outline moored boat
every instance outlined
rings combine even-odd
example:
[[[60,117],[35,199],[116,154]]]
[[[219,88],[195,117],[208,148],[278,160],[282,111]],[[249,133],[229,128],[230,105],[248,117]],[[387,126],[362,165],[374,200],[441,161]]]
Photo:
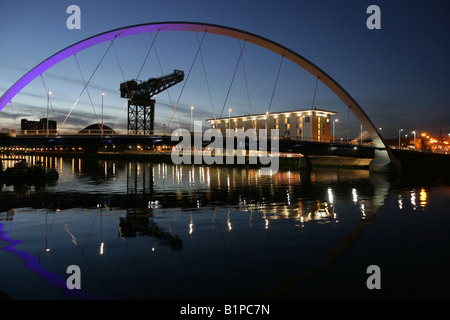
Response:
[[[0,177],[2,180],[9,181],[29,181],[27,180],[36,181],[48,181],[57,180],[59,177],[59,173],[54,169],[47,170],[38,163],[33,165],[28,162],[24,161],[20,161],[15,164],[14,167],[7,168],[6,170],[1,172]]]

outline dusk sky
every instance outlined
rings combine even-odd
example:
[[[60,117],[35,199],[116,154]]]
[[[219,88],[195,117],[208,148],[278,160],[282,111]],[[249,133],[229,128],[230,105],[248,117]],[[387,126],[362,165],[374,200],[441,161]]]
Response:
[[[255,0],[199,1],[172,0],[160,1],[122,1],[84,0],[18,1],[0,0],[0,96],[28,71],[53,54],[81,40],[114,29],[138,24],[171,21],[203,22],[236,28],[262,36],[291,49],[315,64],[340,84],[359,104],[387,138],[396,138],[401,127],[406,135],[414,130],[438,135],[441,129],[446,136],[450,131],[450,36],[449,1],[282,1]],[[139,79],[144,80],[180,69],[187,74],[193,64],[190,78],[156,97],[156,121],[159,127],[171,120],[170,128],[175,130],[177,119],[182,127],[188,127],[190,122],[190,106],[194,106],[194,119],[203,121],[231,108],[234,115],[266,112],[270,103],[281,57],[265,49],[248,44],[243,51],[244,66],[240,65],[230,90],[230,85],[242,43],[235,39],[206,34],[201,48],[203,60],[199,57],[193,62],[202,34],[191,32],[160,32],[146,61],[153,35],[143,34],[118,39],[109,51],[107,42],[86,49],[52,67],[22,90],[0,113],[0,128],[14,128],[11,106],[18,127],[22,118],[34,120],[46,117],[47,107],[46,89],[52,92],[50,117],[62,124],[83,89],[83,77],[87,81],[99,65],[88,87],[89,95],[85,91],[65,124],[65,128],[78,130],[97,121],[101,113],[101,91],[105,92],[104,101],[104,123],[112,127],[126,129],[126,109],[122,112],[125,100],[120,98],[119,86],[121,81],[135,78],[143,65]],[[337,137],[345,137],[347,128],[347,108],[329,89],[319,83],[315,96],[315,77],[289,61],[283,61],[270,110],[279,111],[316,108],[338,111]],[[377,4],[381,10],[381,29],[369,30],[366,25],[368,5]],[[66,8],[73,3],[81,8],[81,29],[68,29]],[[349,128],[353,138],[360,132],[359,121],[350,113]],[[213,104],[208,93],[202,62],[206,68]],[[179,99],[175,118],[171,118],[173,107]],[[105,60],[98,64],[106,51]]]

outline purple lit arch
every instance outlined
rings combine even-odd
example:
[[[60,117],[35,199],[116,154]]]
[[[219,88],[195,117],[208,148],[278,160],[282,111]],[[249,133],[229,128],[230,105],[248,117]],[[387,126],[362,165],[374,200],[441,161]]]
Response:
[[[164,31],[180,31],[203,32],[221,35],[247,41],[281,55],[298,65],[317,78],[332,91],[346,104],[368,132],[376,148],[375,157],[371,164],[374,169],[381,169],[393,164],[398,166],[398,162],[393,155],[377,128],[359,105],[337,82],[315,65],[300,55],[285,47],[272,41],[251,33],[233,28],[218,25],[192,22],[161,22],[159,23],[152,23],[130,26],[105,32],[78,42],[62,50],[45,60],[27,73],[0,97],[0,111],[13,99],[15,95],[23,89],[27,84],[57,63],[78,52],[103,42],[110,41],[119,38],[137,34]]]

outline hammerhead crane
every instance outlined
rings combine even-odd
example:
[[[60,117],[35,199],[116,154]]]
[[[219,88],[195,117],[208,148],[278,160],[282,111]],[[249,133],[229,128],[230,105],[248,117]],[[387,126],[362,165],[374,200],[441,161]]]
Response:
[[[121,98],[125,98],[128,99],[128,134],[153,134],[154,130],[155,100],[155,95],[167,89],[184,80],[184,72],[180,70],[175,70],[172,74],[165,75],[158,78],[151,78],[146,81],[142,81],[132,80],[121,83],[120,86]]]

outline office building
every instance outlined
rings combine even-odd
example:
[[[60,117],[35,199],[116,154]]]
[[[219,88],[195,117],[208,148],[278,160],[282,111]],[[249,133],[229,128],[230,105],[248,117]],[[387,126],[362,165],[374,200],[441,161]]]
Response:
[[[57,122],[54,120],[50,120],[50,119],[47,121],[47,118],[43,118],[38,121],[34,121],[25,119],[21,119],[21,132],[24,134],[38,134],[38,133],[42,134],[47,132],[47,124],[48,122],[48,131],[52,133],[55,133],[57,128]]]
[[[231,116],[205,120],[211,123],[211,128],[215,128],[225,135],[227,128],[232,130],[241,129],[245,131],[249,129],[256,129],[257,134],[261,129],[268,129],[268,137],[271,137],[271,129],[278,129],[280,138],[311,141],[325,142],[329,142],[333,139],[332,134],[331,122],[332,122],[331,116],[337,114],[336,112],[319,109],[308,109],[304,110],[298,110],[249,115]]]

